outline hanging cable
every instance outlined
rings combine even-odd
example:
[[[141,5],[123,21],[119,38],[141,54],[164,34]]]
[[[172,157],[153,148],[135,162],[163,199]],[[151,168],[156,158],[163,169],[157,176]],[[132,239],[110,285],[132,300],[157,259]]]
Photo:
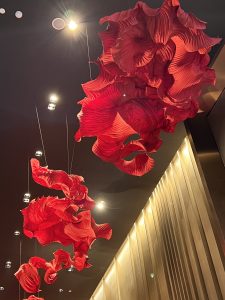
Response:
[[[27,172],[27,181],[28,187],[27,190],[29,194],[30,191],[30,161],[28,156]]]
[[[69,147],[69,134],[68,119],[66,114],[66,138],[67,154],[67,160],[68,174],[70,171],[70,162]]]
[[[22,241],[20,237],[19,244],[19,266],[21,266],[22,262]],[[21,287],[19,282],[19,300],[21,300]]]
[[[41,140],[43,150],[45,161],[46,166],[48,165],[47,162],[46,153],[45,149],[44,144],[42,133],[40,122],[38,111],[37,106],[35,106],[37,119],[39,129]]]
[[[75,142],[73,142],[73,147],[71,160],[70,169],[70,174],[72,174],[72,170],[74,157],[75,146]]]
[[[91,63],[90,54],[89,39],[87,25],[86,27],[86,38],[87,50],[88,60],[89,72],[90,80],[92,80],[92,74]]]

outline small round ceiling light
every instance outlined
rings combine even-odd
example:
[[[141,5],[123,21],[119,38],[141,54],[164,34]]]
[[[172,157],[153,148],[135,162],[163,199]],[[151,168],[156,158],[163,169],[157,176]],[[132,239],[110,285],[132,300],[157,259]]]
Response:
[[[73,272],[74,270],[74,266],[73,268],[72,264],[70,268],[68,268],[68,272]]]
[[[69,30],[71,31],[75,31],[78,27],[78,25],[75,21],[71,20],[67,23],[69,24],[67,25]]]
[[[4,8],[0,8],[0,14],[5,14],[5,12],[6,12]]]
[[[73,293],[72,292],[71,288],[70,290],[68,290],[69,293]]]
[[[151,273],[150,276],[152,279],[156,276],[155,275],[154,273]]]
[[[53,111],[55,110],[56,106],[54,103],[49,103],[48,106],[48,110]]]
[[[52,27],[56,30],[62,30],[64,29],[66,25],[65,21],[61,18],[55,18],[52,22]]]
[[[63,291],[63,289],[61,287],[59,290],[59,293],[62,293]]]
[[[38,157],[42,157],[43,153],[41,150],[38,150],[35,152],[35,156]]]
[[[2,286],[0,286],[0,291],[4,291],[4,287]]]
[[[99,210],[104,210],[105,208],[105,202],[104,201],[100,201],[96,203],[96,208]]]
[[[16,11],[15,16],[17,19],[21,19],[23,17],[23,13],[20,11]]]
[[[20,231],[19,230],[15,230],[14,233],[15,236],[19,236],[20,235]]]
[[[23,201],[25,203],[29,203],[30,201],[31,194],[28,192],[24,194]]]
[[[5,264],[5,268],[8,269],[10,269],[12,264],[11,261],[7,261]]]

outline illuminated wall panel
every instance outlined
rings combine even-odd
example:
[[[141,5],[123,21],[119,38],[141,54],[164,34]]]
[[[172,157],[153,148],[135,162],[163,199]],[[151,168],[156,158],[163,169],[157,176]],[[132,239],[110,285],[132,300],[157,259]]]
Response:
[[[206,185],[196,162],[195,157],[188,139],[186,138],[155,189],[149,200],[108,270],[96,290],[91,299],[96,300],[143,300],[147,299],[158,300],[165,300],[170,299],[183,300],[210,300],[225,299],[225,284],[224,257],[222,247],[223,241],[219,240],[220,235],[215,213]]]

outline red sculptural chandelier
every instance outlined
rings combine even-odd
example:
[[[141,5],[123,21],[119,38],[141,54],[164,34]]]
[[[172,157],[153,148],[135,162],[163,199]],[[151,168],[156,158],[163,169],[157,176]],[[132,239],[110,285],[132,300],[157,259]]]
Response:
[[[80,122],[80,127],[75,136],[76,140],[80,141],[82,137],[97,137],[92,149],[94,153],[104,161],[112,163],[123,172],[133,175],[142,176],[153,168],[154,161],[150,154],[158,150],[161,144],[160,131],[173,132],[177,123],[195,116],[199,108],[199,98],[202,86],[215,83],[215,72],[207,66],[210,59],[208,53],[213,45],[217,44],[221,39],[208,37],[204,32],[206,23],[183,11],[178,0],[165,0],[160,9],[152,9],[143,2],[139,1],[134,8],[105,17],[100,20],[100,24],[108,23],[107,31],[100,33],[103,46],[103,53],[97,61],[100,73],[96,79],[82,85],[86,96],[80,103],[83,107],[78,115]]]
[[[31,201],[27,208],[22,210],[24,221],[23,227],[25,235],[30,238],[36,238],[39,243],[44,246],[54,242],[67,246],[71,245],[73,248],[73,256],[61,249],[54,252],[54,258],[49,262],[42,258],[38,257],[33,257],[26,263],[21,265],[15,275],[19,281],[23,289],[29,293],[38,293],[40,289],[41,281],[38,271],[40,269],[45,270],[44,280],[47,284],[51,284],[55,282],[59,271],[63,269],[69,269],[72,265],[76,270],[80,271],[91,266],[88,262],[88,252],[95,240],[99,238],[110,239],[112,234],[109,224],[105,224],[97,225],[91,215],[91,211],[94,207],[94,200],[89,197],[87,187],[83,184],[84,180],[81,176],[73,175],[69,175],[65,172],[60,170],[50,170],[46,167],[41,167],[38,160],[32,158],[31,163],[32,173],[34,181],[41,185],[51,189],[60,190],[64,193],[65,198],[60,198],[51,196],[38,198]],[[32,295],[28,300],[35,299],[40,299]]]

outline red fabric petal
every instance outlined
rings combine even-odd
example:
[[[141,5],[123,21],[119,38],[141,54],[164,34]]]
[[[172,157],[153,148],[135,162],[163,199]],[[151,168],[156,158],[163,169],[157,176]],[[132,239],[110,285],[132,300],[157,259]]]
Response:
[[[55,270],[56,269],[48,268],[45,273],[44,277],[44,281],[48,284],[53,284],[57,279],[58,274],[57,273]]]
[[[44,300],[44,298],[37,297],[33,295],[30,296],[26,299],[23,300]]]
[[[35,293],[39,291],[40,282],[40,278],[38,274],[37,268],[36,268],[32,265],[28,263],[21,265],[19,269],[15,274],[15,275],[23,289],[27,292],[30,293]]]
[[[109,224],[96,224],[95,220],[92,217],[92,227],[95,233],[97,239],[98,238],[103,238],[109,240],[111,238],[112,234],[112,230]]]
[[[47,263],[45,259],[38,257],[31,257],[29,260],[29,264],[32,264],[35,268],[40,269],[46,269],[47,267],[46,268],[46,263]]]
[[[58,190],[62,190],[66,196],[67,197],[73,200],[81,200],[85,198],[88,192],[88,190],[83,184],[84,180],[83,177],[75,175],[69,175],[65,172],[60,170],[51,170],[46,167],[41,167],[39,161],[36,159],[31,159],[32,176],[33,176],[34,181],[41,185],[42,185],[49,188]]]
[[[66,269],[70,267],[72,263],[72,261],[69,253],[61,249],[60,249],[55,252],[54,253],[55,259],[56,269],[59,270],[61,266]]]

